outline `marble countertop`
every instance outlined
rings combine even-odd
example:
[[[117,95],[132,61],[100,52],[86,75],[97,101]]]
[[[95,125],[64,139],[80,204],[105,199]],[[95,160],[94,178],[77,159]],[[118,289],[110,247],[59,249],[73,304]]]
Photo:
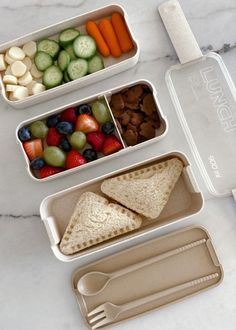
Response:
[[[49,330],[53,329],[62,330],[86,329],[70,286],[70,278],[74,269],[96,259],[145,240],[141,238],[97,255],[69,264],[58,261],[51,252],[47,235],[39,216],[39,204],[45,196],[108,172],[171,150],[180,150],[187,154],[192,164],[195,175],[206,200],[204,209],[200,214],[145,237],[146,240],[192,224],[205,226],[209,230],[224,268],[225,275],[223,283],[218,287],[184,301],[117,326],[117,329],[136,330],[140,329],[183,330],[197,330],[201,328],[205,330],[236,330],[236,206],[232,197],[222,198],[215,198],[208,193],[204,182],[192,155],[170,99],[164,80],[165,71],[178,61],[175,52],[169,40],[157,11],[157,6],[163,1],[157,0],[136,1],[120,0],[116,1],[127,10],[133,32],[140,43],[141,51],[139,63],[133,68],[109,79],[109,88],[140,78],[148,79],[153,82],[157,90],[161,106],[170,124],[169,131],[165,139],[145,149],[145,153],[141,151],[132,152],[125,157],[119,157],[119,162],[110,160],[106,165],[99,165],[59,180],[41,184],[33,181],[26,172],[24,160],[15,140],[15,128],[21,121],[59,106],[107,89],[107,81],[103,81],[89,87],[24,110],[13,110],[0,99],[1,137],[0,178],[0,291],[0,330]],[[192,29],[203,51],[214,50],[221,54],[236,84],[236,0],[179,0],[182,6]],[[14,1],[0,0],[1,28],[0,43],[7,41],[40,28],[110,3],[109,0],[86,1],[74,0],[63,1],[59,0],[22,0]]]

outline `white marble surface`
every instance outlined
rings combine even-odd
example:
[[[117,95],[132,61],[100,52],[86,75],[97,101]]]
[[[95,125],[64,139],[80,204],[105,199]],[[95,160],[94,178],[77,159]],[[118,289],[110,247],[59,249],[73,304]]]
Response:
[[[117,329],[133,329],[194,330],[201,328],[205,330],[236,330],[236,207],[232,198],[213,198],[208,192],[192,156],[170,100],[164,80],[164,73],[177,59],[157,12],[159,0],[133,1],[116,1],[125,7],[129,15],[132,29],[141,46],[141,55],[138,65],[132,69],[109,79],[109,88],[139,78],[149,79],[155,84],[163,111],[167,115],[170,126],[169,132],[165,139],[145,149],[145,152],[134,152],[124,158],[120,157],[120,162],[109,161],[105,167],[102,165],[50,183],[41,184],[32,181],[25,171],[24,160],[15,141],[15,128],[21,121],[65,103],[71,102],[94,93],[107,89],[107,80],[87,88],[25,110],[13,110],[0,100],[1,137],[0,178],[0,307],[0,330],[33,330],[45,329],[70,330],[85,329],[75,300],[70,287],[71,272],[77,267],[104,255],[102,254],[70,264],[63,264],[55,259],[50,249],[46,233],[38,215],[40,201],[47,195],[119,167],[175,149],[185,152],[193,163],[193,169],[206,200],[205,207],[202,213],[145,238],[151,238],[166,232],[192,224],[203,225],[210,231],[225,272],[225,277],[221,286],[185,301],[120,325]],[[203,50],[213,49],[220,52],[236,84],[236,5],[235,0],[180,0],[181,4],[199,43]],[[8,0],[0,0],[1,24],[0,43],[17,37],[42,27],[110,3],[108,0],[87,1],[71,0],[64,1],[56,0],[16,0],[12,2]],[[105,254],[116,252],[115,247]]]

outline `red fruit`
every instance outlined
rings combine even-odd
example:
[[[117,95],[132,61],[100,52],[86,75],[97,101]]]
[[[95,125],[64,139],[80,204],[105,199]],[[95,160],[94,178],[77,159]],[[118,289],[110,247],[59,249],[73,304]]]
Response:
[[[106,138],[104,134],[103,133],[98,131],[99,132],[92,132],[87,134],[87,141],[93,148],[94,149],[98,152],[102,150],[102,147],[104,142]]]
[[[43,147],[41,139],[35,139],[33,140],[24,142],[23,145],[25,151],[28,157],[31,161],[37,157],[42,157],[43,155]]]
[[[57,130],[55,127],[50,127],[52,128],[49,128],[46,140],[48,146],[57,146],[59,145],[62,138],[62,136]]]
[[[85,158],[77,151],[76,150],[72,150],[68,152],[66,160],[65,167],[68,169],[72,168],[85,164],[87,162]]]
[[[56,174],[62,171],[64,169],[57,167],[55,167],[47,165],[45,166],[39,170],[39,174],[40,178],[45,178],[52,175]]]
[[[75,123],[77,119],[76,112],[76,108],[70,107],[72,108],[69,108],[63,111],[60,116],[61,121],[65,121],[73,123]]]
[[[121,143],[115,135],[111,135],[106,138],[104,143],[103,146],[102,151],[104,155],[108,155],[116,152],[123,148],[123,147]]]
[[[87,133],[94,132],[99,130],[99,125],[95,118],[92,116],[85,114],[81,114],[77,119],[75,130],[77,131],[81,131],[87,134]]]

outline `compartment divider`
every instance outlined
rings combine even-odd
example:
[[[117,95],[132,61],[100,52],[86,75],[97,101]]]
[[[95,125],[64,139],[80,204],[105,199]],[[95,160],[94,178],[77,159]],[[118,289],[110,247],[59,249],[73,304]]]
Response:
[[[103,96],[105,100],[106,103],[111,115],[113,121],[115,125],[115,128],[119,137],[120,140],[124,148],[127,148],[128,147],[122,137],[119,129],[115,118],[112,112],[107,96],[104,94]]]

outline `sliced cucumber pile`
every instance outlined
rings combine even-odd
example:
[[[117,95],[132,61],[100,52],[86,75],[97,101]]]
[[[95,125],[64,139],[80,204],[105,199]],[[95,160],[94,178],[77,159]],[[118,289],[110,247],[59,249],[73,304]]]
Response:
[[[48,54],[44,52],[40,51],[38,51],[35,56],[34,61],[36,66],[39,71],[44,71],[49,67],[53,65],[53,61],[52,57]]]
[[[67,72],[70,79],[73,80],[77,79],[86,75],[88,71],[88,62],[84,59],[79,59],[71,61],[68,67]]]
[[[91,59],[88,60],[88,73],[93,73],[98,71],[104,68],[104,64],[103,59],[98,55],[93,56]]]
[[[54,66],[51,66],[47,69],[45,71],[43,77],[43,83],[48,89],[51,88],[55,87],[61,84],[63,79],[63,76],[62,72],[57,66],[53,65]]]
[[[43,72],[43,83],[47,89],[55,87],[63,83],[66,83],[75,80],[84,76],[98,71],[104,68],[104,63],[102,58],[96,54],[97,49],[95,40],[88,35],[80,35],[79,31],[73,28],[68,28],[60,33],[58,42],[54,40],[48,39],[40,40],[37,44],[37,51],[34,58],[35,64],[38,70]]]
[[[54,59],[56,59],[60,49],[60,47],[58,43],[56,41],[48,39],[44,39],[39,42],[37,46],[37,50],[40,51],[44,52],[48,54]]]
[[[75,38],[79,36],[80,32],[78,30],[71,28],[70,28],[61,32],[59,36],[59,42],[62,47],[64,47],[69,44],[73,42]]]
[[[79,36],[74,40],[73,45],[74,51],[76,55],[77,56],[81,58],[87,59],[92,57],[96,52],[96,44],[95,40],[91,37],[87,35],[82,35],[84,36]]]

